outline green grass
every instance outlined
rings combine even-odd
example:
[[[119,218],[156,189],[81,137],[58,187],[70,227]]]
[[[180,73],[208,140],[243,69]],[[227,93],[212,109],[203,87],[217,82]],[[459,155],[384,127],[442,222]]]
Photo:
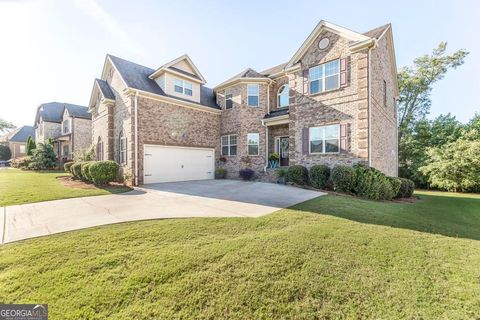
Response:
[[[115,187],[117,188],[102,188],[90,189],[72,188],[63,186],[57,178],[67,174],[59,171],[51,172],[44,172],[24,171],[16,169],[2,169],[0,172],[0,207],[4,206],[29,203],[44,201],[78,197],[100,195],[123,192],[130,190],[129,188]]]
[[[460,197],[420,195],[421,201],[414,203],[388,203],[365,201],[343,196],[329,196],[318,198],[258,219],[234,218],[157,220],[106,226],[8,244],[0,247],[0,301],[7,303],[49,303],[50,319],[270,319],[336,319],[477,319],[480,313],[480,197]]]

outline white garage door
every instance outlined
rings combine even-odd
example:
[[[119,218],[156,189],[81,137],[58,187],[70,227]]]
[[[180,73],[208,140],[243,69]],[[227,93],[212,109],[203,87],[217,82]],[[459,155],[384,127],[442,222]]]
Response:
[[[168,146],[148,145],[144,145],[144,184],[166,182],[214,179],[214,149],[202,148],[172,147]]]

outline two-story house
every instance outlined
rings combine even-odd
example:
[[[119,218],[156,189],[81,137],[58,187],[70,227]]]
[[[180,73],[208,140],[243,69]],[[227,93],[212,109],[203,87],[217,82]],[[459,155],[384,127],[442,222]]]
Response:
[[[51,102],[40,105],[37,109],[35,121],[35,139],[37,143],[43,143],[48,139],[52,139],[55,151],[59,159],[64,161],[72,159],[75,152],[88,149],[91,145],[91,115],[88,111],[87,107],[65,103]]]
[[[260,72],[249,68],[211,89],[205,86],[206,81],[189,57],[184,55],[156,69],[145,67],[110,55],[106,57],[101,78],[95,80],[89,105],[92,115],[92,142],[96,145],[98,158],[117,160],[136,184],[213,178],[215,166],[226,167],[229,177],[237,177],[241,168],[252,168],[259,178],[268,179],[273,171],[268,169],[268,156],[274,152],[280,154],[280,166],[324,164],[330,165],[363,163],[375,167],[391,176],[397,176],[397,149],[396,102],[398,91],[391,24],[363,33],[358,33],[322,20],[288,62]]]
[[[26,142],[29,136],[33,139],[35,139],[35,132],[33,126],[23,126],[15,129],[1,137],[0,138],[0,144],[4,144],[10,148],[11,154],[12,159],[18,158],[26,156]]]

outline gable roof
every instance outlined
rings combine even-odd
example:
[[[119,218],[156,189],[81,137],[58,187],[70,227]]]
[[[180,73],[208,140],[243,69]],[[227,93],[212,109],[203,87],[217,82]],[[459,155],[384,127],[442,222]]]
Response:
[[[115,96],[110,86],[105,80],[99,79],[98,78],[94,80],[100,90],[101,93],[106,99],[115,100]]]
[[[284,62],[286,63],[283,63],[265,70],[260,72],[262,74],[266,76],[270,76],[280,72],[284,70],[284,69],[288,63],[289,62]]]
[[[91,119],[91,115],[88,111],[87,107],[67,103],[51,102],[41,104],[37,109],[35,121],[35,125],[40,121],[40,117],[45,121],[50,122],[61,123],[63,119],[63,114],[65,109],[67,109],[72,117],[82,118],[87,119]]]
[[[200,103],[193,101],[166,94],[154,80],[150,76],[154,71],[153,69],[110,55],[106,55],[118,72],[128,88],[134,89],[167,97],[186,102],[205,106],[216,109],[220,109],[216,102],[213,90],[203,85],[200,85]]]
[[[180,73],[185,76],[190,77],[196,80],[202,84],[206,83],[205,79],[193,62],[190,57],[186,54],[185,54],[163,65],[149,75],[150,79],[155,79],[159,75],[167,70]],[[193,74],[175,67],[175,65],[184,60],[192,69],[195,73]]]
[[[247,81],[260,81],[269,80],[269,78],[258,72],[250,68],[248,68],[216,86],[213,90],[217,90],[235,82],[244,80]]]
[[[34,141],[35,137],[35,130],[33,126],[23,126],[21,127],[16,129],[8,133],[2,137],[0,139],[1,142],[9,142],[7,141],[16,142],[26,142],[27,139],[30,135]]]
[[[391,27],[391,23],[375,28],[364,33],[363,34],[370,38],[379,39],[381,35],[385,32],[387,28]]]
[[[64,105],[70,116],[76,118],[91,119],[92,117],[91,113],[88,112],[88,108],[83,106],[76,105],[65,103]]]

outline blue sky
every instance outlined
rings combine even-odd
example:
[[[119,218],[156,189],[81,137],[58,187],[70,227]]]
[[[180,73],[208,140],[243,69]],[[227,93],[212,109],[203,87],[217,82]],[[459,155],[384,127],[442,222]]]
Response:
[[[212,87],[247,67],[262,70],[286,61],[291,57],[319,21],[323,19],[360,32],[391,22],[393,27],[397,64],[399,68],[412,62],[415,57],[430,52],[442,39],[449,42],[449,52],[463,47],[471,52],[463,66],[448,73],[445,79],[436,84],[432,94],[433,103],[430,117],[449,112],[464,122],[480,110],[480,102],[477,95],[480,91],[480,83],[475,75],[480,74],[480,42],[477,34],[480,29],[480,2],[476,1],[216,1],[153,1],[141,0],[124,2],[112,0],[0,0],[0,93],[0,117],[20,125],[33,123],[36,108],[41,102],[57,101],[88,105],[94,78],[100,76],[106,52],[154,68],[155,68],[187,52]]]

